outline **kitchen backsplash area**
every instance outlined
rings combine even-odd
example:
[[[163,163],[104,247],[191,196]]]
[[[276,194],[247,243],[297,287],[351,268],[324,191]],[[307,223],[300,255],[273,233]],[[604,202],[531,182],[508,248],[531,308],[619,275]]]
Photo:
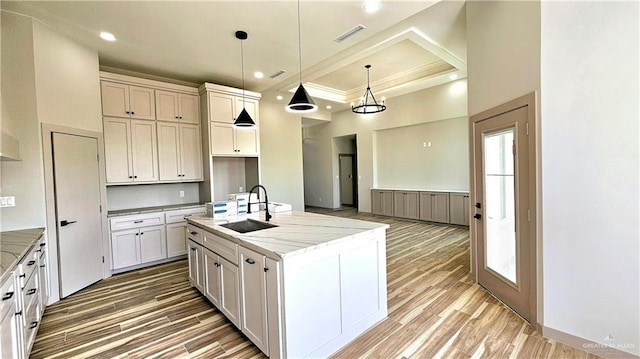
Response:
[[[107,186],[107,196],[108,210],[111,211],[132,208],[150,207],[159,206],[180,204],[195,203],[200,201],[198,183],[170,183],[166,184],[133,185],[127,186]]]

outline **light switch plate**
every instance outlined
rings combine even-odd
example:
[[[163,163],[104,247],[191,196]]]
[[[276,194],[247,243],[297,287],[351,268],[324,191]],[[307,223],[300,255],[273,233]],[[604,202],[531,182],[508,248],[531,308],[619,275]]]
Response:
[[[15,207],[15,196],[9,196],[7,197],[0,197],[0,207]]]

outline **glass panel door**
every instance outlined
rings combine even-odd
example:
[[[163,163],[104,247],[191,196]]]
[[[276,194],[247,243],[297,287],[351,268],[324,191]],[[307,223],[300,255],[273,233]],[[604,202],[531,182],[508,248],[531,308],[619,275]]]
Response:
[[[485,237],[486,243],[485,266],[517,286],[516,257],[516,232],[515,207],[514,138],[515,127],[494,133],[485,134],[483,142],[485,209]]]

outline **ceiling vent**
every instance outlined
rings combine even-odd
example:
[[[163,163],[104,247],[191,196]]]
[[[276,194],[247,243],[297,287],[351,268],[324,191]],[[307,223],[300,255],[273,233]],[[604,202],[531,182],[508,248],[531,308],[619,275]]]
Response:
[[[364,25],[358,24],[360,25],[358,25],[339,36],[335,39],[334,40],[335,42],[340,43],[366,28]]]
[[[280,70],[276,72],[269,76],[272,79],[274,79],[279,76],[285,73],[286,71],[284,70]]]

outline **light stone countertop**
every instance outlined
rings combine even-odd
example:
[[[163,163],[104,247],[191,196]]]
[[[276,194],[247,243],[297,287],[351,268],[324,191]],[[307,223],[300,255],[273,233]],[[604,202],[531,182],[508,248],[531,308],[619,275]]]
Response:
[[[0,232],[0,282],[2,282],[10,272],[14,270],[18,262],[28,253],[31,248],[44,233],[44,228],[34,228],[21,230]]]
[[[188,222],[201,228],[219,235],[274,259],[280,259],[314,250],[326,246],[339,243],[375,230],[390,228],[387,224],[296,211],[273,213],[269,223],[279,227],[265,229],[247,233],[239,233],[221,226],[223,223],[239,221],[248,218],[264,221],[264,211],[243,216],[237,216],[229,217],[225,220],[199,216],[194,216],[187,218]]]
[[[378,190],[399,191],[424,192],[433,192],[454,193],[467,194],[470,192],[467,190],[457,190],[431,189],[400,188],[380,187],[371,187],[370,190]]]
[[[178,204],[159,206],[135,208],[115,210],[109,210],[107,213],[107,217],[110,217],[136,214],[157,212],[173,210],[192,208],[200,207],[204,207],[205,203],[186,203],[182,204]]]

